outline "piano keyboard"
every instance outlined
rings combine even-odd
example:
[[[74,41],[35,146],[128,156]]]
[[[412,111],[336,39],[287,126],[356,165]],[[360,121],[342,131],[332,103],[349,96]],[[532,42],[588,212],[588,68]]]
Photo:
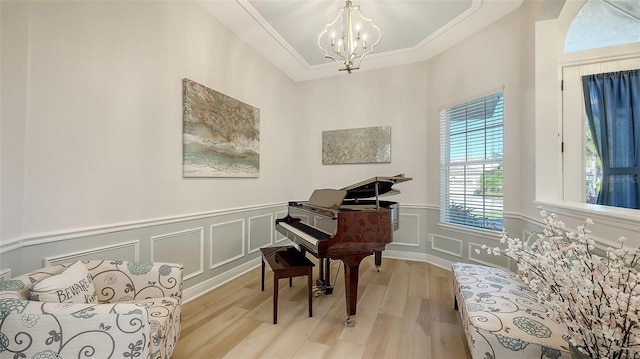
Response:
[[[288,223],[280,222],[279,225],[286,229],[297,237],[303,240],[311,245],[317,252],[317,244],[319,240],[324,240],[332,238],[328,233],[322,231],[308,225],[302,222],[294,222]]]

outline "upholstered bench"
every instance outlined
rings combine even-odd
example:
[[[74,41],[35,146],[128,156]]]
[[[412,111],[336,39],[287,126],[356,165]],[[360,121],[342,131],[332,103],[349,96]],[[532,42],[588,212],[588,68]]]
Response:
[[[454,277],[455,306],[460,312],[469,347],[473,358],[506,358],[531,359],[549,358],[554,359],[571,357],[568,351],[568,344],[563,338],[563,327],[550,317],[547,310],[536,301],[536,295],[516,277],[515,273],[502,269],[474,264],[454,263],[452,266]]]

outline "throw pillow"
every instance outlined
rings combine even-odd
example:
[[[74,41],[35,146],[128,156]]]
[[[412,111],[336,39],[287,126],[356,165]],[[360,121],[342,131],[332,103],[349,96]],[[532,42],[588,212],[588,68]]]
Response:
[[[43,279],[31,285],[30,290],[31,300],[45,302],[64,303],[98,303],[95,288],[91,276],[83,263],[79,260],[60,273],[54,275]]]

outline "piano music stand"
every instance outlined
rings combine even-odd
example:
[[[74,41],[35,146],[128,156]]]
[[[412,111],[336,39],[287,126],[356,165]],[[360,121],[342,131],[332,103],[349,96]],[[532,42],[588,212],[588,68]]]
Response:
[[[278,290],[278,283],[280,278],[289,278],[289,284],[292,285],[292,277],[303,276],[307,275],[308,281],[308,295],[309,317],[312,317],[312,280],[314,263],[309,260],[305,255],[292,246],[287,246],[283,247],[271,247],[261,248],[262,256],[262,264],[261,277],[262,291],[264,291],[265,267],[265,261],[273,271],[274,277],[273,317],[273,324],[277,324]]]

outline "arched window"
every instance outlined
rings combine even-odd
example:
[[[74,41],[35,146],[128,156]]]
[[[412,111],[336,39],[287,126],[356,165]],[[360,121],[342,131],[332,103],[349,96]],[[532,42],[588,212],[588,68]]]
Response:
[[[564,49],[565,53],[633,43],[640,43],[640,1],[636,0],[588,0],[579,11],[570,25],[566,36]]]

